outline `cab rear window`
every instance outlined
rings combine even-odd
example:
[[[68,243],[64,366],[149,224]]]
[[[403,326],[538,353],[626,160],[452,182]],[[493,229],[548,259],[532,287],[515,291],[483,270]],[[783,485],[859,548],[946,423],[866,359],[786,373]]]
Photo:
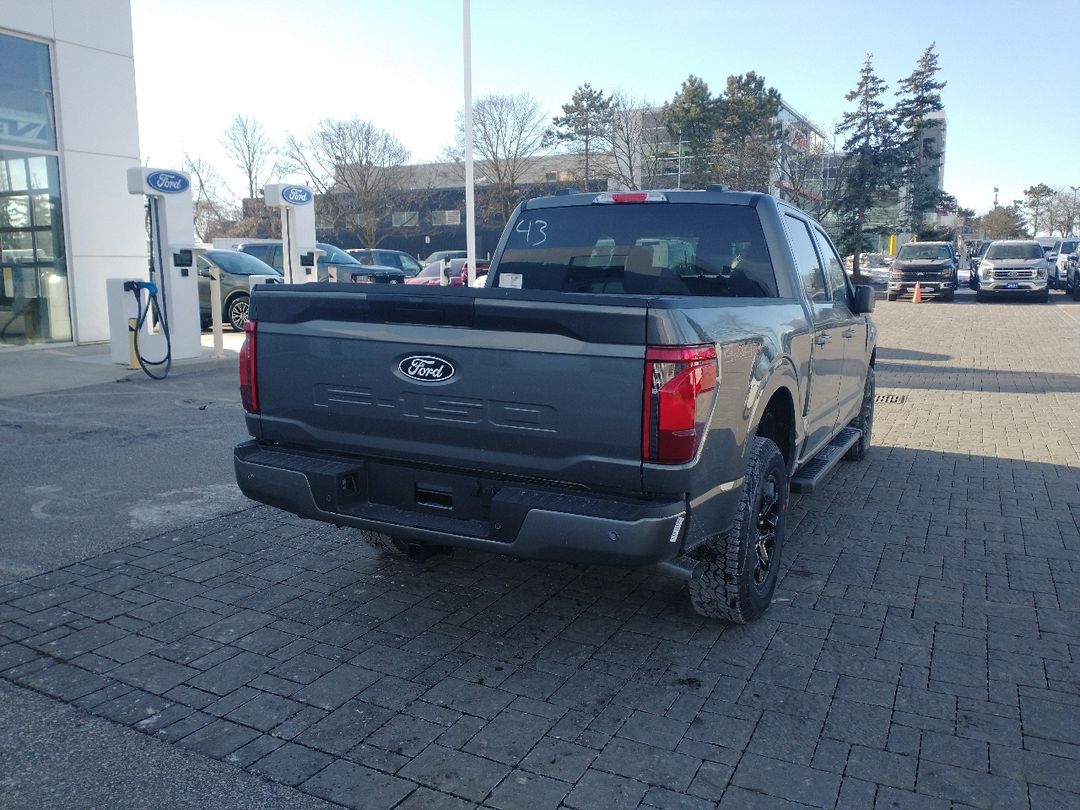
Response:
[[[631,204],[576,206],[523,211],[512,227],[491,286],[576,293],[742,297],[777,297],[775,273],[756,211],[743,205],[643,203]]]

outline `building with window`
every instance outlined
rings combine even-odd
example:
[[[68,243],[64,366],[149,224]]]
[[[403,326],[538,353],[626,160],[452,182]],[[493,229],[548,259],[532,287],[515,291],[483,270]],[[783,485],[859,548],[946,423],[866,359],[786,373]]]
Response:
[[[146,276],[146,247],[142,199],[127,192],[126,168],[140,164],[130,6],[128,0],[95,0],[93,7],[69,0],[0,0],[0,346],[108,340],[105,278]]]

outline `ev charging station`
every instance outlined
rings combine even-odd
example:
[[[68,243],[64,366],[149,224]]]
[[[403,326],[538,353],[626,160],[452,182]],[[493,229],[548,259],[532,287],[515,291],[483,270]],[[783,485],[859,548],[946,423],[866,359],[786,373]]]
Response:
[[[264,200],[267,207],[281,209],[281,231],[283,246],[283,274],[285,283],[294,284],[318,281],[317,256],[323,253],[316,246],[314,194],[307,186],[292,184],[267,184],[263,190]]]
[[[146,195],[148,204],[150,260],[149,279],[106,279],[112,362],[127,364],[131,355],[129,319],[135,319],[134,344],[139,363],[149,376],[156,377],[147,367],[164,367],[162,377],[167,373],[172,360],[200,357],[202,353],[192,198],[190,179],[184,172],[133,166],[127,171],[128,193]]]

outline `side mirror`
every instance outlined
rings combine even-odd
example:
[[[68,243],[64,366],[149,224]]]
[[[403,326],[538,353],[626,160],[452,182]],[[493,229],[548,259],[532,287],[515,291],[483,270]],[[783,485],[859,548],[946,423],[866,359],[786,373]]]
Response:
[[[854,301],[853,310],[854,314],[863,314],[872,312],[875,304],[875,292],[873,286],[869,285],[857,285],[854,289]]]

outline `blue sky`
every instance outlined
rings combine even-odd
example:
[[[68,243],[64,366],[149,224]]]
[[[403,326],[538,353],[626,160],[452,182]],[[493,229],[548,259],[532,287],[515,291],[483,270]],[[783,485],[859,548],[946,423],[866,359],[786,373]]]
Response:
[[[530,92],[552,117],[584,81],[608,92],[618,88],[660,105],[672,97],[689,74],[699,75],[718,93],[729,75],[755,70],[796,109],[830,132],[849,106],[843,96],[854,87],[866,53],[872,53],[876,72],[893,89],[912,69],[925,47],[936,41],[947,121],[945,189],[979,214],[992,206],[996,186],[1002,205],[1022,196],[1023,188],[1042,182],[1059,189],[1080,183],[1080,38],[1080,0],[901,2],[878,4],[845,0],[747,2],[743,0],[552,0],[515,3],[504,0],[472,0],[473,94]],[[453,137],[455,117],[463,101],[461,1],[454,0],[132,0],[141,146],[144,160],[160,166],[179,166],[182,150],[209,160],[237,191],[242,186],[217,143],[221,133],[237,111],[261,121],[275,140],[308,131],[320,118],[362,117],[391,132],[411,150],[413,161],[434,160]]]

